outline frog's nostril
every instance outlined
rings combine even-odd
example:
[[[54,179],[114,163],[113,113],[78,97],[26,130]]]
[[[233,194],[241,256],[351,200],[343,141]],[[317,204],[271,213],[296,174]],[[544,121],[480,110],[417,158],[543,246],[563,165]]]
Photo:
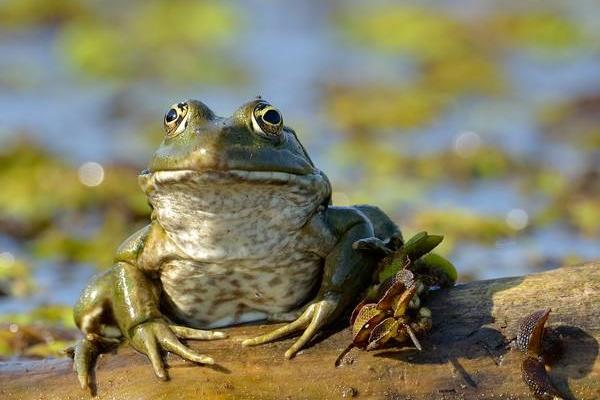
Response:
[[[165,116],[165,121],[168,123],[170,123],[176,120],[178,116],[178,111],[173,108],[171,108],[167,113]]]
[[[275,125],[279,124],[281,121],[281,116],[278,111],[271,109],[266,112],[262,117],[263,120],[268,123]]]

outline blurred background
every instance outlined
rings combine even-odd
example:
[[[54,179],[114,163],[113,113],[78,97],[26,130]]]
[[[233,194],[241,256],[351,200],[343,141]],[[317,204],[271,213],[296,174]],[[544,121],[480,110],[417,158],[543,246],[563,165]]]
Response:
[[[91,274],[109,267],[116,246],[148,220],[149,210],[135,178],[162,139],[162,117],[171,104],[189,98],[201,99],[219,115],[228,116],[245,101],[260,94],[281,110],[288,125],[294,127],[317,165],[331,177],[335,204],[373,203],[392,215],[408,237],[421,230],[446,235],[440,251],[456,264],[462,281],[525,274],[600,257],[600,4],[596,1],[418,1],[290,1],[81,0],[0,0],[0,357],[56,355],[74,336],[71,308]]]

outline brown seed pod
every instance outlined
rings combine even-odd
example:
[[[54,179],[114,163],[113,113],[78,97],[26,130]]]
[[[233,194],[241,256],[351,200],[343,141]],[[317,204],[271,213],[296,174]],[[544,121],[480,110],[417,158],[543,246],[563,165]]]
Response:
[[[564,399],[561,393],[556,390],[552,384],[547,374],[544,363],[543,357],[535,357],[528,354],[523,361],[521,367],[523,379],[536,399],[546,400],[548,399],[557,400]]]
[[[521,366],[522,377],[532,393],[538,399],[562,399],[564,398],[551,382],[547,374],[544,357],[542,353],[543,344],[542,343],[545,324],[549,316],[551,309],[543,309],[535,312],[529,315],[522,321],[517,334],[516,344],[517,348],[526,354]]]
[[[379,323],[372,331],[370,335],[368,340],[368,344],[366,348],[367,351],[378,349],[380,348],[391,339],[397,336],[398,326],[399,328],[399,323],[394,317],[389,317]]]
[[[365,304],[360,310],[353,325],[353,342],[355,346],[363,348],[367,345],[371,331],[378,324],[387,316],[382,310],[378,309],[376,304]]]
[[[387,298],[391,298],[395,296],[400,293],[412,284],[414,280],[414,276],[412,272],[405,269],[401,269],[393,276],[389,278],[380,284],[377,291],[377,297],[381,303],[385,299],[387,304]]]
[[[356,319],[359,313],[363,306],[365,306],[368,302],[367,298],[364,298],[361,302],[356,305],[351,314],[350,319],[350,326],[353,326]]]
[[[543,309],[535,312],[526,317],[521,323],[517,334],[516,345],[519,350],[537,356],[541,355],[544,326],[549,316],[551,309]]]
[[[411,260],[405,252],[397,251],[382,259],[376,272],[373,276],[375,280],[382,279],[381,283],[370,287],[362,300],[354,309],[350,318],[353,338],[352,342],[340,355],[336,361],[338,366],[344,355],[354,347],[370,350],[379,349],[392,339],[402,343],[411,340],[416,348],[422,350],[417,337],[431,330],[431,312],[427,309],[422,309],[420,299],[416,294],[425,292],[428,288],[423,284],[421,276],[416,276],[410,269]],[[399,269],[392,268],[392,266],[398,267],[398,263],[402,263]]]
[[[394,303],[394,317],[398,318],[405,315],[410,302],[416,293],[417,291],[417,286],[413,281],[413,284],[404,291],[397,299]]]
[[[379,300],[377,304],[378,308],[382,310],[390,310],[396,302],[399,296],[402,297],[408,288],[414,285],[413,274],[409,271],[405,270],[401,270],[394,276],[382,283],[383,289],[378,290],[378,292],[382,293],[381,297],[378,296]]]
[[[373,350],[381,347],[391,339],[396,339],[403,342],[407,337],[411,339],[417,348],[420,350],[421,346],[414,331],[411,327],[411,323],[421,332],[420,326],[412,320],[416,317],[405,315],[411,300],[415,296],[418,286],[414,281],[410,281],[410,286],[405,288],[406,281],[396,280],[395,284],[389,287],[386,291],[386,295],[392,291],[395,291],[394,286],[403,288],[402,292],[396,293],[395,298],[390,298],[387,304],[381,302],[364,304],[359,310],[353,324],[353,345],[357,347]],[[423,328],[430,325],[424,324]],[[387,306],[385,309],[382,304]]]

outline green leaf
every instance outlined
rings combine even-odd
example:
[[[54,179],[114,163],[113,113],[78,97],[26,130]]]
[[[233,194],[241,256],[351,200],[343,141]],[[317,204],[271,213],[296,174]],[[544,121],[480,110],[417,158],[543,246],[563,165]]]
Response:
[[[428,253],[440,244],[443,240],[443,236],[439,235],[430,235],[426,232],[420,232],[414,236],[405,243],[403,247],[404,252],[407,254],[411,261],[415,261],[424,255]]]
[[[393,276],[402,268],[406,265],[406,255],[401,248],[391,257],[383,260],[379,266],[378,282],[384,282],[389,278]]]
[[[411,269],[417,274],[425,276],[426,284],[433,286],[439,286],[444,287],[453,286],[457,280],[458,274],[456,268],[450,261],[435,253],[429,253],[414,262]]]

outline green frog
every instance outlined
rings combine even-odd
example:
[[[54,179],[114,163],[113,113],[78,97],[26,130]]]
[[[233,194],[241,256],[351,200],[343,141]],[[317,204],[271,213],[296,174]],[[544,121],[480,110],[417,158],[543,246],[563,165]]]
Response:
[[[320,331],[351,307],[370,281],[377,262],[388,252],[388,243],[402,241],[399,229],[379,208],[372,206],[337,207],[331,204],[331,185],[326,175],[315,166],[293,129],[284,124],[281,112],[260,97],[243,105],[228,118],[219,117],[201,101],[191,100],[172,105],[164,117],[164,139],[145,170],[138,177],[152,210],[150,223],[125,240],[117,250],[113,266],[105,272],[92,278],[74,309],[74,319],[85,336],[70,350],[81,387],[89,388],[91,370],[98,355],[123,339],[148,357],[157,377],[162,380],[168,379],[160,352],[168,351],[196,363],[213,364],[213,359],[186,346],[180,339],[212,340],[225,338],[227,334],[213,329],[259,320],[288,322],[269,333],[242,341],[242,345],[249,346],[271,342],[296,333],[301,334],[284,354],[290,359]]]

